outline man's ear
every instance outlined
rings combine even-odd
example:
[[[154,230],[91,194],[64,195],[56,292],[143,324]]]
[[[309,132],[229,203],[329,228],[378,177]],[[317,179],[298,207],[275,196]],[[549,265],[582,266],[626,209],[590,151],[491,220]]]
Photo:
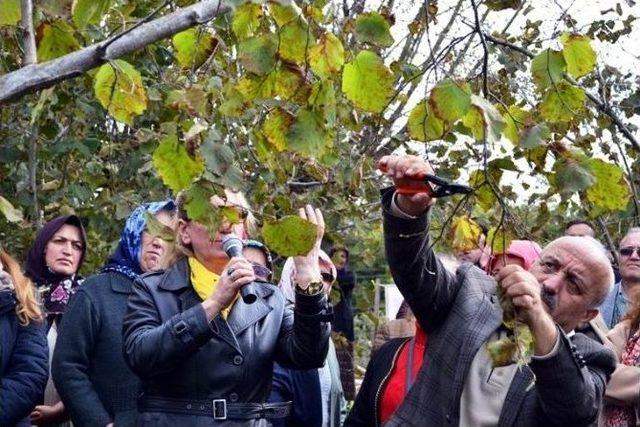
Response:
[[[586,311],[586,314],[584,319],[583,322],[586,323],[593,319],[599,314],[599,310],[597,309],[590,309]]]
[[[191,243],[191,238],[189,233],[187,229],[188,226],[188,222],[182,219],[179,219],[177,225],[178,234],[178,238],[182,244],[186,245],[190,245]]]

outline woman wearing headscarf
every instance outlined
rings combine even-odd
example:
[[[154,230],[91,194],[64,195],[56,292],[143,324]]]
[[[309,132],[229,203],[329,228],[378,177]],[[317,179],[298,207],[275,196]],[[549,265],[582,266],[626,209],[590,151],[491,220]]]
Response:
[[[122,355],[122,324],[128,297],[132,290],[133,281],[141,274],[163,268],[173,249],[169,243],[147,231],[146,213],[152,214],[159,223],[170,231],[176,206],[172,200],[150,203],[137,207],[127,220],[116,250],[99,273],[88,278],[73,297],[63,319],[53,358],[52,371],[54,381],[75,426],[104,426],[108,425],[125,426],[135,425],[136,401],[140,381],[127,366]]]
[[[78,274],[86,253],[86,234],[80,218],[74,215],[67,215],[58,217],[45,224],[36,237],[28,253],[25,268],[26,275],[35,283],[42,299],[47,330],[47,337],[49,349],[49,360],[51,360],[57,337],[59,325],[68,303],[69,299],[77,290],[83,280]],[[31,416],[31,422],[37,425],[58,426],[68,425],[68,417],[65,413],[65,409],[50,377],[45,390],[44,399],[41,405],[36,406]]]
[[[41,399],[48,376],[48,353],[42,313],[35,296],[32,284],[22,273],[19,264],[5,252],[0,249],[0,426],[30,426],[29,414]]]
[[[292,401],[292,408],[291,413],[286,419],[274,420],[274,427],[292,427],[296,426],[317,427],[341,427],[345,412],[345,400],[340,375],[340,370],[335,347],[330,339],[329,350],[324,364],[321,368],[301,370],[283,367],[276,363],[274,367],[273,381],[270,398],[270,402],[283,402]],[[296,271],[294,259],[289,257],[284,265],[280,281],[278,285],[290,304],[295,305],[295,291]],[[323,290],[328,296],[336,277],[336,268],[332,260],[324,251],[320,250],[316,262],[321,273]]]
[[[139,426],[268,426],[272,420],[288,415],[288,404],[267,404],[274,360],[298,368],[319,367],[325,359],[329,339],[327,298],[321,290],[320,273],[309,261],[317,252],[323,229],[322,213],[308,206],[300,214],[318,227],[318,239],[309,256],[296,258],[300,270],[295,297],[297,305],[295,312],[286,306],[284,297],[274,285],[259,280],[251,260],[238,257],[226,259],[222,244],[223,236],[236,229],[236,234],[247,234],[243,223],[233,225],[224,219],[216,233],[211,234],[203,224],[189,218],[183,207],[188,200],[184,194],[178,197],[178,246],[184,255],[166,272],[146,275],[135,282],[124,324],[125,356],[130,366],[142,379],[143,391],[139,401]],[[211,209],[234,209],[242,219],[247,217],[240,194],[227,191],[224,198],[213,196]],[[239,297],[240,288],[252,284],[257,299],[249,304]]]

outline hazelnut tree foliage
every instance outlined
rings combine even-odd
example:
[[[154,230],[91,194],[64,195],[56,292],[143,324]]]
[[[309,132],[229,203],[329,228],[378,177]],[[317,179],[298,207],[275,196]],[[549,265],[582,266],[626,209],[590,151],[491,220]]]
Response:
[[[188,192],[188,215],[214,228],[224,216],[234,221],[234,210],[210,210],[206,201],[225,187],[243,189],[264,229],[263,238],[283,256],[304,252],[311,242],[308,224],[287,218],[307,201],[324,208],[328,240],[349,246],[360,266],[379,270],[383,264],[376,158],[400,148],[426,156],[444,178],[466,182],[476,188],[475,194],[441,203],[433,219],[434,239],[445,250],[476,245],[479,221],[492,227],[488,240],[498,253],[513,238],[548,239],[570,215],[592,218],[611,241],[638,216],[638,146],[633,118],[640,105],[636,71],[624,72],[601,60],[596,51],[631,40],[636,18],[628,1],[621,0],[586,25],[577,21],[581,6],[571,2],[538,2],[519,0],[426,0],[401,24],[395,22],[399,13],[408,14],[405,2],[314,0],[235,1],[226,3],[232,10],[76,76],[0,104],[0,203],[2,244],[19,257],[32,240],[35,226],[60,213],[74,212],[87,219],[90,245],[86,274],[101,264],[117,239],[124,219],[137,204]],[[195,3],[188,0],[52,0],[35,2],[33,18],[38,64],[53,60]],[[4,0],[0,9],[0,79],[25,66],[21,0]],[[532,176],[544,190],[523,196],[530,188],[523,178]],[[543,20],[538,18],[542,7],[548,7]]]

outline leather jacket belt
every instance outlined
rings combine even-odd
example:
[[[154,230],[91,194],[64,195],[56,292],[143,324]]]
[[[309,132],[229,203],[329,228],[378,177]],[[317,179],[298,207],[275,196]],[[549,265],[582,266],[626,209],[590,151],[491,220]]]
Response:
[[[238,419],[256,419],[265,418],[269,419],[284,418],[290,414],[291,406],[291,402],[279,403],[249,403],[229,402],[225,399],[217,399],[205,400],[152,397],[142,396],[139,401],[139,410],[142,412],[164,412],[189,415],[211,416],[215,420]]]

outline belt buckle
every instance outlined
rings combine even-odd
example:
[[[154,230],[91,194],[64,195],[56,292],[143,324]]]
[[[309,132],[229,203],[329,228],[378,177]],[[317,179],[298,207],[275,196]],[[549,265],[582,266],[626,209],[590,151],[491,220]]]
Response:
[[[227,420],[227,404],[226,399],[214,399],[213,402],[212,413],[213,411],[213,420]]]

